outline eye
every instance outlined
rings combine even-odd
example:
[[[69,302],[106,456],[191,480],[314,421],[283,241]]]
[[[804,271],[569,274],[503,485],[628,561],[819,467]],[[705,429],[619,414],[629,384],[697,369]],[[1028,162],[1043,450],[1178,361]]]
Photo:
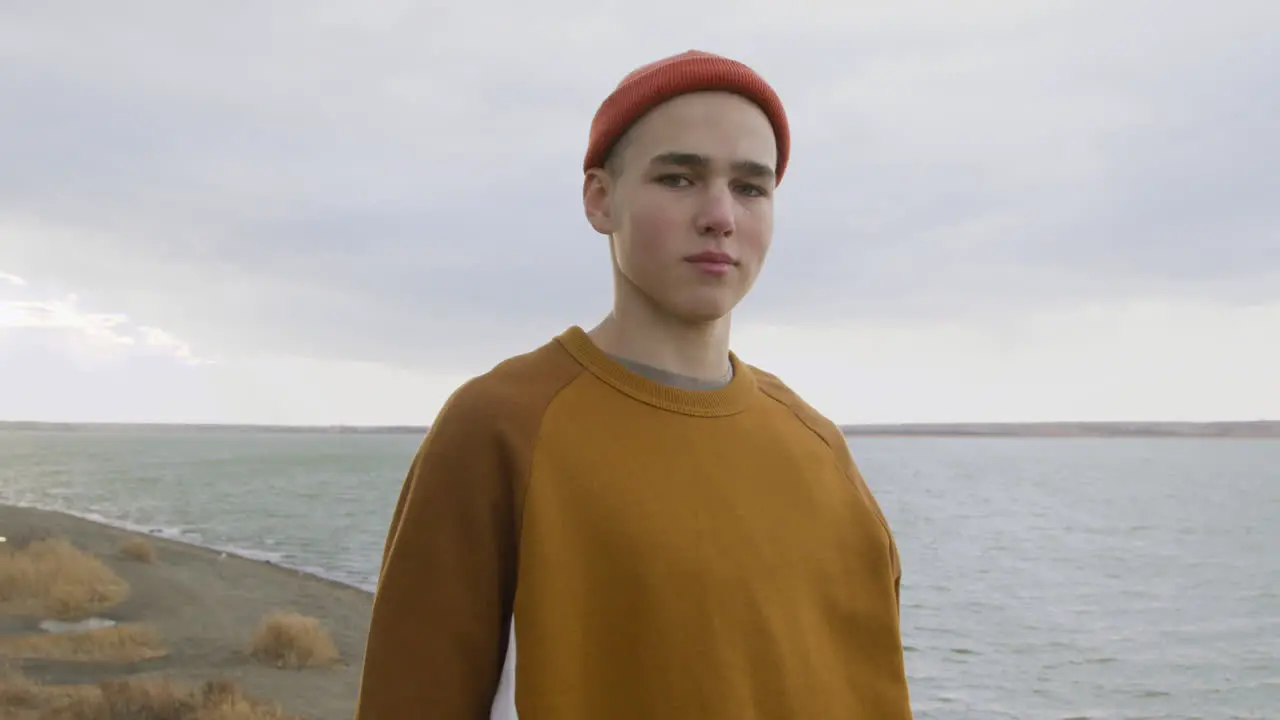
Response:
[[[682,183],[692,183],[686,176],[673,174],[671,175],[662,175],[654,180],[660,184],[670,187],[683,187]]]
[[[736,189],[741,193],[756,197],[764,197],[768,195],[767,191],[763,188],[757,185],[748,183],[739,183]]]

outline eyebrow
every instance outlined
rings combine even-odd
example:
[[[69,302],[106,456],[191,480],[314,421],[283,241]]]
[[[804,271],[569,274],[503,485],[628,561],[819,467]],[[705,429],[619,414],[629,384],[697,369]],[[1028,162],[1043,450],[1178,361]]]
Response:
[[[705,169],[711,165],[710,159],[706,156],[695,153],[683,152],[666,152],[654,156],[650,161],[650,166],[677,166],[692,169]],[[765,164],[756,161],[746,160],[738,160],[730,163],[731,170],[736,174],[747,177],[763,179],[773,179],[776,175],[774,169]]]

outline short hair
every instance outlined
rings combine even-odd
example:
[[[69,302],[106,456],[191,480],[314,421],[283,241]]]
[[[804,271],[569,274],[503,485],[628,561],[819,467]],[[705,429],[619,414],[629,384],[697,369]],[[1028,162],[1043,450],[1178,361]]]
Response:
[[[622,156],[632,140],[632,129],[629,128],[619,136],[617,140],[608,150],[605,154],[601,166],[607,174],[616,179],[623,173]]]

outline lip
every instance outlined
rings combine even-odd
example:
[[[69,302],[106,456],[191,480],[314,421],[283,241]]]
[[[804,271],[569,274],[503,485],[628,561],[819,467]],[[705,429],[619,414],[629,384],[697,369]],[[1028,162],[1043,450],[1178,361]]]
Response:
[[[737,264],[731,256],[725,253],[712,251],[706,251],[698,254],[688,256],[684,258],[687,262],[696,264],[719,265],[732,265]]]

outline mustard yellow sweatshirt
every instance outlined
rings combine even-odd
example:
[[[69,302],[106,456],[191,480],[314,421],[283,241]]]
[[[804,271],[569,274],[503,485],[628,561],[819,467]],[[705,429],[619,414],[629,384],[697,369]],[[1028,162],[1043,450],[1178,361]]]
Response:
[[[412,465],[395,508],[376,594],[357,709],[357,720],[484,720],[897,720],[911,718],[899,626],[899,559],[891,532],[837,428],[775,378],[732,357],[734,378],[720,390],[684,390],[655,382],[616,363],[575,326],[533,352],[513,358],[461,386],[439,413]]]

